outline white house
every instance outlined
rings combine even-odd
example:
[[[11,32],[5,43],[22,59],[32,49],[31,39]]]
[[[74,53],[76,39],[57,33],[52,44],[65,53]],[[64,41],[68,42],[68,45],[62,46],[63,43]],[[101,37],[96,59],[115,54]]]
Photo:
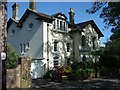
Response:
[[[93,20],[77,24],[74,24],[74,13],[73,9],[70,9],[70,21],[71,22],[67,21],[67,17],[63,14],[62,13],[58,13],[51,15],[47,15],[36,11],[36,2],[30,2],[30,7],[28,8],[20,19],[18,19],[18,7],[19,5],[15,3],[12,7],[13,9],[13,14],[11,18],[9,19],[8,24],[8,37],[7,39],[10,44],[16,49],[17,53],[21,55],[22,56],[28,56],[32,58],[31,71],[32,78],[38,78],[43,77],[43,76],[46,72],[48,69],[52,69],[55,65],[62,66],[69,64],[70,60],[71,59],[75,58],[77,60],[81,61],[84,59],[89,60],[93,60],[94,57],[91,55],[91,51],[94,50],[98,49],[100,44],[99,41],[100,37],[104,36],[103,35],[100,31],[96,25]]]

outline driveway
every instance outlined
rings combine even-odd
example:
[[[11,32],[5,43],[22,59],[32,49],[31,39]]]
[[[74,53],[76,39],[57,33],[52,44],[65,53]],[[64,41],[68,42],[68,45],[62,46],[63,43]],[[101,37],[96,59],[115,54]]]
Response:
[[[41,79],[33,80],[33,82],[32,87],[38,89],[36,88],[40,88],[40,90],[48,90],[46,89],[53,90],[74,90],[72,89],[79,90],[85,90],[100,89],[98,88],[102,89],[100,88],[106,89],[104,88],[111,90],[120,90],[120,80],[118,79],[107,79],[95,78],[93,79],[89,79],[81,81],[82,80],[76,81],[72,81],[64,80],[61,82],[52,82],[51,80],[47,79]]]

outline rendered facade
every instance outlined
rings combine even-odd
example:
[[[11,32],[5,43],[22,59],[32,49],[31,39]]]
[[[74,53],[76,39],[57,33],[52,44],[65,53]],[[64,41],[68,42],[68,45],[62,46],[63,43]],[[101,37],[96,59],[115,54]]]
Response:
[[[70,60],[73,59],[80,61],[87,60],[93,60],[91,61],[99,60],[99,58],[92,55],[91,52],[95,50],[99,49],[100,43],[100,37],[103,37],[103,35],[93,20],[88,21],[81,23],[75,24],[74,21],[74,11],[71,7],[69,13],[70,22],[68,19],[65,14],[61,13],[56,13],[52,15],[47,15],[43,13],[39,12],[36,11],[36,2],[30,2],[30,4],[29,8],[28,8],[20,19],[18,19],[18,9],[19,5],[16,3],[12,6],[13,12],[13,16],[9,19],[7,29],[8,27],[8,37],[7,39],[10,44],[14,47],[19,55],[24,56],[28,56],[32,58],[33,60],[31,66],[31,72],[32,78],[38,78],[42,77],[46,73],[48,69],[52,69],[55,66],[63,66],[68,64],[72,61]]]

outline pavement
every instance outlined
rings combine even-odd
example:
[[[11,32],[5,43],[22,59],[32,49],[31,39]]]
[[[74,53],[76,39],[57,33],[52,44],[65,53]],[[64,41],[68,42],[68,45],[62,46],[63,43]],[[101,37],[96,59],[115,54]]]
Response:
[[[64,79],[63,78],[62,82],[54,82],[49,79],[36,79],[32,80],[32,87],[33,89],[31,90],[35,89],[46,90],[74,90],[72,89],[79,90],[87,90],[98,89],[96,90],[101,89],[103,89],[114,90],[112,89],[116,90],[120,90],[120,79],[110,79],[96,78],[92,78],[94,79],[89,79],[76,81],[72,81]]]

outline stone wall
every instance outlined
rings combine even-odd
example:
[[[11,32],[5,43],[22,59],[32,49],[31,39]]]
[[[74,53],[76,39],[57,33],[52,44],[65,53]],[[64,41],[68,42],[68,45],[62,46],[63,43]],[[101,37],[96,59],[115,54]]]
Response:
[[[31,86],[31,80],[32,82],[31,78],[30,71],[31,66],[30,68],[31,64],[31,58],[27,57],[21,57],[19,60],[19,62],[17,66],[15,67],[17,68],[11,69],[7,69],[7,88],[30,88]]]

